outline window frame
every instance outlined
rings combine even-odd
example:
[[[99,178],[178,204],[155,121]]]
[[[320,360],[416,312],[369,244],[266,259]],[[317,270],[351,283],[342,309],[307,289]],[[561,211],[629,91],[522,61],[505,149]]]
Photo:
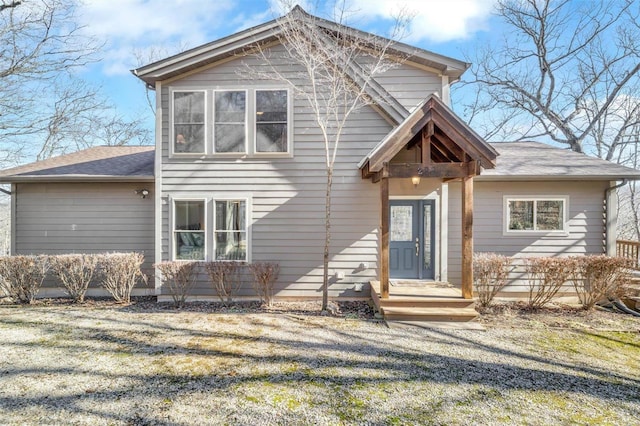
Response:
[[[261,87],[252,89],[252,123],[251,123],[253,135],[252,155],[259,157],[289,157],[293,156],[292,143],[293,123],[292,116],[293,106],[291,92],[289,88],[275,87]],[[257,148],[257,133],[258,122],[256,118],[257,116],[257,92],[265,92],[267,91],[285,91],[287,98],[287,120],[286,124],[287,138],[287,151],[271,152],[260,152]]]
[[[209,127],[208,118],[209,114],[208,99],[208,89],[202,89],[174,88],[170,90],[169,97],[170,95],[170,109],[169,113],[170,121],[170,132],[169,143],[171,156],[184,157],[195,157],[193,156],[201,157],[207,155],[209,151],[208,148],[208,139]],[[175,100],[174,93],[194,93],[196,92],[200,92],[204,94],[204,120],[203,124],[204,130],[203,152],[176,152],[175,147],[175,141],[176,137],[175,128],[176,124],[175,119]]]
[[[568,219],[569,203],[569,196],[565,195],[550,195],[546,196],[542,195],[538,196],[524,195],[505,195],[503,198],[503,236],[510,236],[539,235],[562,236],[569,236],[569,223]],[[537,229],[537,201],[559,201],[563,203],[562,222],[562,229],[554,230],[543,230]],[[513,230],[509,229],[510,217],[510,212],[509,203],[513,201],[533,201],[533,221],[534,229],[530,230]]]
[[[209,117],[211,121],[210,123],[211,129],[211,139],[209,143],[211,155],[218,157],[232,157],[245,156],[249,154],[249,129],[250,125],[249,120],[249,112],[251,104],[250,95],[250,91],[247,89],[235,88],[232,87],[228,88],[217,88],[212,90],[212,111]],[[244,150],[235,152],[218,152],[215,148],[216,106],[215,108],[216,101],[215,97],[217,92],[244,92],[245,96],[244,127]]]
[[[207,206],[208,202],[207,198],[201,197],[190,197],[186,198],[171,198],[171,221],[170,225],[171,237],[171,248],[170,246],[171,254],[170,259],[173,261],[206,261],[208,258],[208,235],[207,231],[208,217],[208,208]],[[202,231],[204,238],[203,252],[204,254],[203,259],[178,259],[176,251],[178,247],[177,234],[179,232],[176,228],[176,202],[202,202],[204,207],[203,217],[204,221],[204,228]]]
[[[251,198],[244,196],[232,197],[234,196],[215,196],[211,198],[212,204],[212,219],[211,236],[212,240],[211,261],[222,262],[240,262],[251,263],[251,217],[250,212],[252,211],[251,204]],[[218,201],[245,201],[245,230],[244,230],[246,237],[246,259],[242,260],[227,259],[221,260],[216,259],[217,242],[216,238],[217,226],[216,220],[217,216],[216,205]]]

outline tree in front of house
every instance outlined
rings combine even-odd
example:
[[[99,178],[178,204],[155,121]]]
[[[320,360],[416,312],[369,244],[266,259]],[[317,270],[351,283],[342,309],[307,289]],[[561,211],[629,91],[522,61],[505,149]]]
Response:
[[[289,2],[283,1],[279,3],[282,9],[292,11],[277,20],[280,30],[279,38],[284,48],[284,58],[261,46],[254,46],[259,57],[268,65],[274,65],[283,59],[297,66],[300,71],[284,75],[276,66],[267,66],[267,71],[261,72],[252,68],[243,72],[260,78],[275,79],[285,83],[292,88],[295,98],[305,100],[312,112],[322,137],[326,173],[325,200],[325,236],[323,256],[322,310],[326,310],[328,305],[329,267],[331,244],[331,198],[335,165],[345,127],[354,114],[367,105],[371,105],[381,100],[371,98],[367,90],[375,76],[381,74],[397,64],[402,58],[390,56],[389,51],[395,41],[402,37],[410,19],[408,13],[400,12],[388,37],[381,37],[361,32],[347,26],[349,14],[343,1],[333,3],[333,15],[330,22],[311,15]],[[321,20],[324,25],[317,25]]]

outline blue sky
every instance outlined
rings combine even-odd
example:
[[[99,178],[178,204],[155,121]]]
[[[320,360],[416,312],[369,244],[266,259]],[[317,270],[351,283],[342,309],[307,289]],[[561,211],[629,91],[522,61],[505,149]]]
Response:
[[[85,26],[84,30],[105,43],[101,53],[101,61],[84,71],[84,77],[100,85],[121,114],[128,115],[146,114],[152,120],[142,85],[129,71],[147,62],[150,57],[163,57],[228,35],[238,31],[270,20],[281,13],[276,0],[171,0],[86,0],[78,11],[80,23]],[[415,15],[408,36],[401,41],[438,53],[464,60],[463,52],[471,50],[477,41],[493,35],[491,13],[494,0],[349,0],[348,8],[352,13],[350,24],[360,29],[384,35],[392,25],[391,17],[402,5]],[[308,11],[321,15],[312,5],[313,0],[304,0],[299,3]]]

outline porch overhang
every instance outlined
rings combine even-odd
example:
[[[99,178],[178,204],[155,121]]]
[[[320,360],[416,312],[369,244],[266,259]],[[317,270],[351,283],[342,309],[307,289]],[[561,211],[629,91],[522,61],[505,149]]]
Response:
[[[473,177],[481,174],[482,169],[490,169],[495,167],[498,153],[469,127],[435,95],[431,95],[402,122],[383,139],[359,164],[362,178],[380,184],[381,209],[380,287],[382,299],[389,297],[389,179],[398,178],[433,177],[449,180],[460,179],[462,183],[462,281],[461,285],[463,298],[471,299],[473,294],[472,284],[473,280],[472,264],[473,260]],[[413,154],[414,162],[397,162],[392,160],[403,150],[410,150]]]

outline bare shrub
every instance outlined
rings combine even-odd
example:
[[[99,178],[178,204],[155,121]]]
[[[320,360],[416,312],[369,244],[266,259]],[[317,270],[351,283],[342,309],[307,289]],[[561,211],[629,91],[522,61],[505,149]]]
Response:
[[[602,299],[611,298],[619,298],[625,296],[628,289],[626,285],[629,281],[630,274],[629,269],[633,262],[631,259],[619,257],[611,257],[603,255],[596,256],[584,256],[574,258],[574,267],[572,273],[571,279],[581,304],[586,309],[592,309],[595,304]]]
[[[232,302],[233,298],[237,293],[241,284],[240,273],[243,262],[215,261],[205,263],[205,268],[213,287],[221,302]]]
[[[117,303],[129,303],[133,287],[140,281],[147,282],[147,277],[141,270],[141,266],[144,261],[144,256],[140,253],[133,252],[129,253],[108,253],[99,256],[100,274],[102,285],[112,296]]]
[[[531,309],[537,309],[542,307],[548,303],[558,292],[570,277],[573,269],[574,258],[544,257],[525,259],[525,266],[528,276],[528,307]]]
[[[69,295],[73,298],[74,302],[83,302],[87,289],[95,274],[99,258],[99,256],[90,254],[70,254],[66,255],[50,256],[50,264],[53,272],[64,287]]]
[[[277,280],[279,272],[279,266],[277,263],[269,262],[257,262],[249,264],[249,268],[254,277],[253,286],[261,299],[262,302],[268,306],[272,306],[273,292],[273,288],[276,280]]]
[[[197,275],[197,268],[200,262],[192,261],[166,261],[153,265],[162,273],[163,281],[167,284],[175,305],[181,308],[185,304],[187,297],[196,281]]]
[[[3,257],[0,259],[0,284],[4,292],[12,299],[21,303],[32,303],[35,299],[49,268],[48,256],[41,255],[37,256],[25,255]]]
[[[474,286],[476,291],[479,304],[483,307],[488,307],[498,292],[506,286],[511,263],[510,257],[493,253],[478,253],[474,255],[473,264],[473,268]]]

